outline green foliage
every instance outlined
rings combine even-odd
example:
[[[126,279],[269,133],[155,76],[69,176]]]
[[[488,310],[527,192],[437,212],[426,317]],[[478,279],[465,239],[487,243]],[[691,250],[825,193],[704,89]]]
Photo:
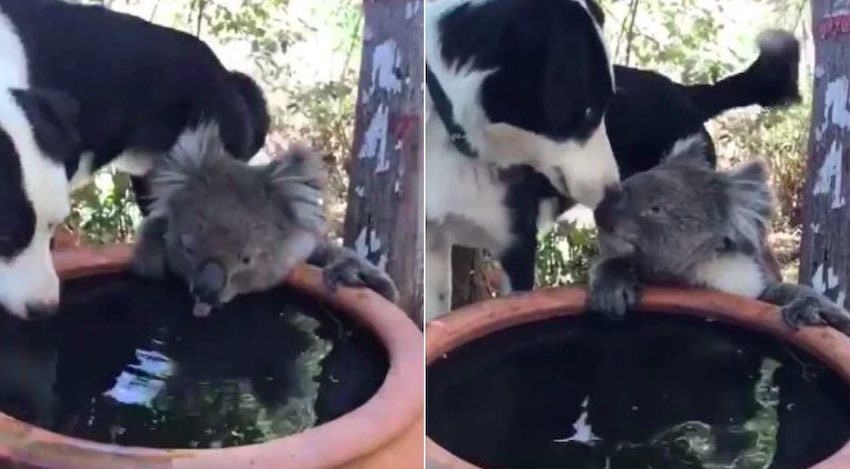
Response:
[[[591,259],[598,252],[595,229],[578,227],[572,224],[563,223],[550,233],[540,237],[536,262],[536,276],[538,285],[551,286],[579,283],[586,283]]]
[[[273,153],[282,141],[301,141],[325,153],[330,172],[329,185],[331,214],[341,216],[347,191],[347,174],[343,162],[351,147],[361,46],[362,14],[359,3],[352,0],[329,0],[320,2],[304,0],[86,0],[85,3],[99,4],[193,34],[199,34],[219,54],[230,46],[239,46],[246,51],[239,59],[248,63],[254,76],[266,92],[272,119],[273,142],[269,147]],[[112,172],[99,176],[98,181],[75,194],[73,198],[73,215],[69,223],[80,231],[88,242],[104,243],[130,240],[138,215],[127,178],[120,177],[111,182]]]
[[[130,184],[129,176],[116,174],[110,171],[106,171],[96,177],[94,182],[74,193],[73,198],[72,213],[66,223],[72,228],[74,232],[81,233],[85,242],[89,244],[102,244],[116,242],[125,242],[131,240],[133,236],[134,228],[140,220],[140,216]]]

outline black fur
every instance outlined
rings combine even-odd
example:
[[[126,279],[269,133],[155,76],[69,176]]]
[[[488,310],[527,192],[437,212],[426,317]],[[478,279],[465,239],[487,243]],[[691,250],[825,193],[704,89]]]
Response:
[[[74,100],[62,93],[39,89],[12,89],[8,91],[23,111],[31,127],[36,144],[47,158],[61,165],[75,154],[79,144],[79,137],[75,130],[77,109]],[[9,134],[0,128],[0,205],[3,209],[2,222],[0,222],[0,258],[10,260],[14,258],[31,243],[36,230],[36,215],[33,206],[26,193],[18,150]]]
[[[797,69],[799,61],[799,44],[788,34],[779,47],[764,49],[758,59],[744,72],[728,77],[712,85],[681,85],[656,72],[621,66],[614,66],[616,91],[606,117],[606,124],[609,138],[623,179],[656,166],[678,140],[697,133],[703,133],[707,144],[706,156],[713,168],[716,164],[716,155],[712,140],[704,126],[707,121],[727,110],[754,104],[770,107],[782,106],[799,100]],[[573,203],[558,194],[546,178],[530,170],[525,175],[511,180],[504,203],[510,214],[512,231],[516,240],[503,256],[502,265],[514,291],[532,289],[538,228],[536,220],[542,200],[555,199],[560,207],[569,208]]]
[[[4,208],[4,213],[0,222],[0,259],[11,260],[23,249],[29,245],[35,231],[36,216],[32,204],[27,198],[23,188],[22,171],[19,156],[13,142],[7,133],[0,128],[0,207]]]
[[[80,139],[76,129],[78,121],[78,103],[71,97],[61,92],[35,88],[25,90],[13,90],[12,94],[23,111],[32,127],[36,143],[47,157],[58,163],[63,164],[79,152]]]
[[[270,121],[262,92],[250,78],[227,71],[206,44],[191,35],[152,24],[133,16],[117,13],[101,7],[68,4],[57,0],[0,0],[0,8],[10,19],[22,41],[28,58],[31,86],[62,90],[79,102],[80,152],[93,151],[93,171],[107,164],[128,149],[155,155],[168,153],[184,130],[208,119],[218,122],[225,147],[235,158],[247,159],[261,148]],[[74,174],[80,164],[78,155],[66,163],[69,176]]]
[[[558,141],[570,139],[585,140],[597,128],[612,97],[613,89],[606,51],[593,20],[579,3],[560,0],[503,0],[472,5],[464,4],[444,16],[439,23],[443,60],[457,68],[472,66],[478,70],[496,70],[484,80],[481,90],[481,103],[489,120],[496,123],[506,123]],[[529,99],[530,90],[539,90],[536,99]],[[538,8],[527,8],[529,1],[535,2]]]

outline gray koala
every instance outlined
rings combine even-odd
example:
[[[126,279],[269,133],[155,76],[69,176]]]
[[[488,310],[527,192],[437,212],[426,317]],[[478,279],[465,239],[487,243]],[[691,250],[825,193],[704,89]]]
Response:
[[[319,157],[305,148],[294,148],[281,158],[263,166],[252,166],[230,157],[224,149],[215,126],[202,129],[202,138],[192,139],[193,144],[180,144],[175,152],[155,167],[151,176],[152,211],[141,225],[133,261],[133,270],[143,277],[162,278],[169,269],[187,282],[196,301],[195,316],[206,316],[212,308],[227,302],[239,294],[265,290],[277,285],[296,265],[305,261],[323,268],[325,281],[332,290],[339,285],[369,287],[391,301],[397,301],[397,291],[391,279],[382,271],[349,249],[337,246],[325,238],[326,222],[322,200],[326,179],[326,172]]]
[[[796,329],[802,325],[831,325],[846,334],[850,333],[850,313],[809,287],[780,282],[766,265],[765,241],[774,202],[768,183],[766,168],[760,163],[750,163],[728,172],[713,170],[706,162],[704,141],[700,135],[679,141],[662,164],[646,172],[636,174],[625,180],[620,191],[609,193],[595,211],[602,254],[591,269],[589,308],[617,320],[639,302],[642,283],[709,288],[757,299],[780,306],[785,323]]]

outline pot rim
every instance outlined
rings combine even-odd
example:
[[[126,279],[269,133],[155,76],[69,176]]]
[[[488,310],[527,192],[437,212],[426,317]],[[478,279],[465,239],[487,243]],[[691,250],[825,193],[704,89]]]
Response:
[[[423,353],[421,332],[399,308],[370,290],[342,288],[335,292],[326,290],[319,268],[304,265],[296,268],[282,283],[305,292],[350,315],[377,336],[387,350],[390,364],[385,380],[376,393],[360,407],[338,418],[300,433],[258,444],[218,449],[161,449],[113,445],[80,439],[58,434],[0,414],[0,458],[42,466],[56,466],[81,468],[118,467],[206,468],[267,467],[318,468],[335,467],[369,454],[390,443],[420,418],[424,399]],[[68,280],[99,274],[117,273],[127,269],[132,255],[132,245],[111,245],[99,248],[75,248],[54,252],[54,264],[61,279]]]
[[[806,327],[794,332],[784,322],[777,306],[750,299],[715,291],[689,289],[647,288],[636,312],[660,311],[702,317],[726,322],[769,334],[804,349],[839,374],[845,382],[850,383],[850,338],[828,327]],[[451,351],[466,343],[507,328],[557,317],[584,314],[587,296],[583,286],[534,290],[528,293],[472,304],[429,322],[426,326],[426,367]],[[426,435],[426,456],[428,468],[437,469],[476,469],[477,467],[455,456]],[[811,469],[845,469],[850,467],[850,441],[843,448]]]

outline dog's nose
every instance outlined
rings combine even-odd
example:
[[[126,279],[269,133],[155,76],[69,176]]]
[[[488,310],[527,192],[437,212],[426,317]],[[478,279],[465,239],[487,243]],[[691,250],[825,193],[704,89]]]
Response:
[[[27,318],[33,320],[44,320],[54,316],[59,308],[59,302],[50,302],[48,303],[40,303],[27,305]]]
[[[200,265],[193,278],[192,283],[192,293],[195,298],[204,303],[211,305],[218,305],[220,301],[220,296],[226,286],[227,278],[225,269],[218,261],[206,261]]]
[[[594,216],[598,229],[606,231],[613,231],[619,211],[621,210],[625,202],[625,195],[620,185],[608,187],[602,200],[594,211]]]

